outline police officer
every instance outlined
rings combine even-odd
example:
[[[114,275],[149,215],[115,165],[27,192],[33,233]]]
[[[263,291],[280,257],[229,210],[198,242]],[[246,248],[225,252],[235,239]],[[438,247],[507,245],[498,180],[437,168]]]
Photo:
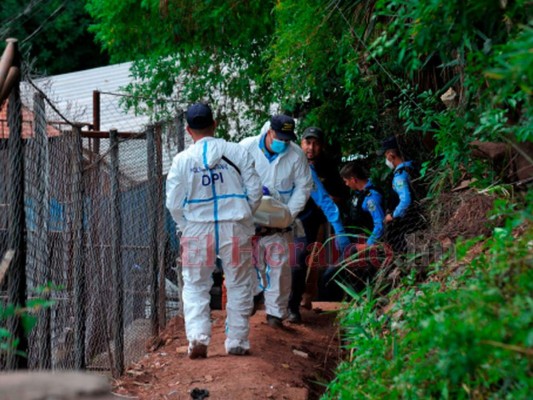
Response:
[[[310,165],[312,166],[327,192],[337,205],[340,211],[343,212],[349,197],[349,192],[343,182],[339,174],[338,163],[326,150],[324,131],[318,127],[312,126],[305,129],[302,134],[301,147],[305,154]]]
[[[391,136],[383,141],[378,154],[384,156],[386,165],[393,171],[392,184],[387,203],[387,210],[385,218],[387,242],[391,245],[392,249],[397,252],[406,252],[407,246],[405,235],[418,229],[422,226],[423,218],[421,214],[416,191],[413,186],[413,177],[417,173],[415,165],[413,161],[406,161],[399,147],[395,137]]]
[[[249,329],[249,316],[252,310],[252,281],[251,238],[254,232],[253,213],[259,205],[262,194],[261,182],[255,170],[252,157],[239,146],[214,137],[216,125],[210,107],[199,102],[187,110],[187,130],[194,142],[188,149],[176,155],[167,178],[166,191],[166,205],[182,234],[180,242],[182,251],[183,301],[186,333],[189,344],[188,352],[191,359],[206,357],[211,334],[210,307],[210,292],[213,282],[212,276],[218,256],[222,263],[227,291],[227,312],[225,349],[228,354],[239,355],[248,354],[250,347],[248,339]]]
[[[348,232],[355,234],[362,234],[367,236],[365,241],[356,244],[358,251],[364,250],[366,247],[371,246],[381,239],[384,233],[384,224],[385,214],[382,207],[382,195],[373,184],[366,171],[354,161],[347,164],[341,169],[340,174],[347,186],[354,191],[350,205],[349,218],[345,225]]]
[[[318,266],[311,266],[307,265],[310,253],[314,243],[323,244],[325,240],[326,224],[330,223],[336,235],[335,243],[341,254],[351,242],[345,233],[341,218],[341,213],[335,201],[342,205],[346,198],[346,192],[335,163],[324,151],[324,134],[321,128],[315,127],[308,127],[302,132],[301,147],[304,152],[309,163],[313,180],[313,189],[304,209],[298,216],[303,225],[305,236],[303,240],[298,238],[301,245],[297,254],[297,264],[292,272],[292,290],[289,302],[289,322],[297,323],[301,322],[300,304],[304,298],[304,307],[310,308],[312,299],[316,294],[318,282]]]

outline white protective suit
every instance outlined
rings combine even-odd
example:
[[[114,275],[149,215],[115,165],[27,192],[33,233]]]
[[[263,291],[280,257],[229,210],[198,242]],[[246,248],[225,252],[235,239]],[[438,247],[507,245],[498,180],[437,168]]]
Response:
[[[270,121],[263,126],[260,136],[246,138],[239,143],[247,149],[255,161],[255,167],[261,179],[262,185],[268,188],[272,196],[283,202],[287,206],[292,217],[291,224],[307,202],[313,183],[312,178],[306,157],[299,146],[291,142],[288,148],[271,161],[267,157],[264,152],[264,137],[270,128]],[[273,316],[284,319],[288,314],[288,302],[291,290],[291,258],[294,264],[294,244],[293,232],[289,231],[259,237],[255,244],[254,259],[258,284],[255,288],[254,295],[258,295],[264,290],[266,313]]]
[[[261,183],[255,169],[252,157],[237,144],[229,143],[221,139],[206,136],[186,150],[176,155],[167,178],[166,191],[166,205],[182,233],[181,244],[183,271],[183,301],[186,332],[189,343],[194,341],[208,346],[211,334],[210,309],[210,292],[213,282],[212,278],[217,256],[221,259],[224,272],[227,292],[226,351],[237,346],[249,350],[249,318],[253,305],[253,281],[250,277],[253,271],[251,241],[254,232],[253,213],[258,206],[262,195]]]

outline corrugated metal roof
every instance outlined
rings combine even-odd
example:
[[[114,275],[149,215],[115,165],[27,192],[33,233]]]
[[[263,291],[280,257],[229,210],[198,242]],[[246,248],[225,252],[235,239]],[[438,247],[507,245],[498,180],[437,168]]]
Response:
[[[93,123],[93,91],[121,94],[125,94],[123,88],[133,80],[130,71],[131,62],[124,63],[42,78],[33,81],[54,103],[57,108],[70,122],[87,123]],[[120,103],[124,97],[102,94],[101,107],[100,130],[107,131],[114,128],[119,131],[142,132],[149,121],[148,116],[137,116],[131,111],[127,111]]]
[[[121,105],[122,97],[127,93],[122,89],[133,81],[130,71],[130,62],[37,79],[33,82],[48,98],[61,115],[58,115],[47,105],[47,116],[49,120],[61,120],[65,118],[70,122],[93,124],[93,91],[106,92],[101,94],[100,105],[101,112],[100,123],[100,130],[105,132],[115,128],[120,132],[144,132],[151,119],[147,116],[138,116]],[[130,186],[147,180],[147,160],[146,139],[122,140],[119,146],[119,164],[121,179],[121,185]],[[171,140],[165,140],[163,147],[162,161],[163,173],[167,173],[171,165],[173,157],[177,152],[177,145],[173,144]],[[35,90],[26,82],[22,87],[21,95],[24,103],[28,105],[33,103],[32,96]],[[102,161],[108,169],[109,157],[109,139],[100,139],[100,155],[104,155]],[[91,142],[87,139],[83,139],[84,154],[87,155],[91,148]],[[66,125],[62,128],[70,130],[70,126]]]
[[[105,132],[115,128],[120,132],[143,132],[146,126],[151,122],[148,116],[138,116],[133,112],[128,110],[121,104],[126,94],[124,88],[134,80],[129,69],[133,64],[129,62],[48,77],[34,80],[35,85],[46,94],[62,116],[70,122],[93,124],[93,90],[101,91],[101,105],[100,130]],[[144,140],[134,140],[132,144],[122,146],[130,149],[119,153],[121,174],[124,178],[131,182],[141,182],[146,180],[146,162],[145,151],[146,146]],[[254,123],[246,118],[246,112],[250,109],[242,103],[235,104],[217,95],[216,90],[213,96],[217,99],[215,107],[224,113],[236,110],[240,110],[239,115],[232,117],[236,120],[230,120],[230,126],[228,134],[233,138],[236,134],[236,128],[237,124],[247,135],[259,133],[253,129]],[[177,149],[174,145],[165,145],[163,153],[163,173],[167,173]],[[21,94],[25,104],[31,104],[33,91],[29,84]],[[104,154],[108,149],[108,139],[102,139],[100,143],[100,154]],[[47,107],[47,112],[51,113],[49,120],[63,119]],[[89,148],[88,140],[84,140],[84,147],[88,152]],[[186,147],[190,142],[189,135],[185,135],[187,140]],[[277,105],[271,106],[273,112]]]

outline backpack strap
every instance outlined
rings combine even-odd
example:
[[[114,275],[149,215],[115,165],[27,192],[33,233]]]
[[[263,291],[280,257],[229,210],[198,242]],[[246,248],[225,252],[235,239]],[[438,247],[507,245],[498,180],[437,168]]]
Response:
[[[225,161],[230,165],[242,176],[240,169],[229,159],[224,155],[220,158]]]

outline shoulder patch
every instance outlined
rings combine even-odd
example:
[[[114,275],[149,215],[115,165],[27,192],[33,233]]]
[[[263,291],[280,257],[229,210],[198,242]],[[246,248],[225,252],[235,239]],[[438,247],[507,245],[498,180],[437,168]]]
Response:
[[[398,177],[398,178],[394,180],[394,186],[399,189],[400,189],[406,186],[407,183],[405,178],[403,177]]]
[[[377,206],[375,201],[371,198],[370,197],[367,201],[367,207],[370,212],[372,212],[376,210]]]

